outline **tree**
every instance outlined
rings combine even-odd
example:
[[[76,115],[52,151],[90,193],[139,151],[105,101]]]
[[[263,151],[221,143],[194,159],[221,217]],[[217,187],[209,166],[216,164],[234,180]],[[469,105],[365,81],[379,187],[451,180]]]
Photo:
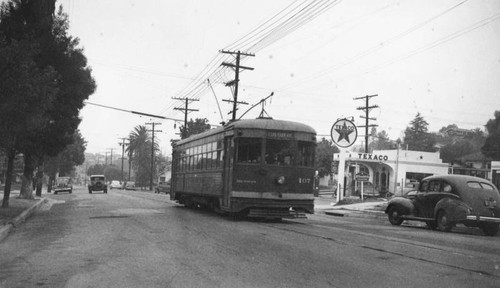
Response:
[[[129,145],[126,149],[131,160],[132,166],[135,172],[136,178],[135,177],[136,186],[144,186],[148,183],[152,173],[151,168],[151,160],[152,138],[150,134],[145,126],[139,125],[129,134]],[[154,144],[155,154],[159,149],[158,143]]]
[[[184,139],[192,135],[198,134],[208,130],[212,127],[208,123],[208,119],[204,118],[196,118],[195,120],[191,119],[188,121],[186,127],[182,124],[179,128],[181,135],[181,139]]]
[[[40,48],[31,57],[40,69],[56,70],[58,77],[51,77],[50,82],[57,90],[53,99],[46,97],[44,104],[49,106],[31,104],[42,118],[35,122],[41,126],[30,129],[17,131],[16,140],[8,149],[15,150],[10,153],[23,152],[25,161],[23,183],[20,194],[24,198],[32,198],[31,181],[34,169],[33,167],[40,164],[46,156],[55,156],[73,141],[72,137],[80,122],[78,115],[84,101],[95,91],[95,82],[91,76],[91,70],[87,66],[86,59],[83,55],[82,49],[78,48],[78,41],[67,34],[68,26],[67,17],[60,8],[58,14],[53,17],[55,0],[12,0],[7,3],[2,4],[0,27],[0,32],[4,34],[9,44],[32,35],[31,41]],[[15,120],[22,122],[22,115]],[[44,88],[39,85],[34,87]]]
[[[333,153],[339,153],[339,149],[335,146],[333,144],[331,140],[327,140],[323,138],[319,143],[318,141],[315,152],[315,165],[320,177],[322,177],[326,175],[330,175],[333,171],[332,172]]]
[[[8,207],[10,194],[12,173],[15,155],[22,151],[21,147],[24,142],[38,130],[49,124],[44,113],[52,104],[55,97],[56,89],[54,84],[55,74],[54,70],[49,67],[40,70],[32,59],[37,52],[37,46],[25,39],[19,41],[13,40],[8,43],[0,31],[0,72],[2,76],[0,80],[0,136],[0,147],[7,153],[7,172],[2,207]]]
[[[481,150],[485,156],[489,157],[496,161],[500,160],[500,111],[495,111],[494,115],[495,119],[490,119],[485,126],[487,130],[488,135]]]
[[[88,176],[93,175],[104,175],[105,168],[104,165],[98,164],[97,164],[90,166],[87,170],[87,174]]]
[[[435,136],[436,141],[441,145],[440,152],[441,159],[445,162],[460,162],[460,158],[469,154],[480,152],[485,140],[485,133],[478,128],[471,130],[459,129],[456,124],[451,124],[441,128]]]
[[[372,137],[376,138],[370,143],[371,151],[376,150],[386,150],[391,149],[394,147],[394,143],[389,139],[389,137],[388,133],[384,130],[375,134],[377,135]]]
[[[85,156],[86,142],[81,134],[79,130],[76,130],[73,136],[73,143],[69,145],[60,153],[54,157],[48,157],[44,162],[44,171],[48,174],[49,178],[48,192],[52,191],[51,190],[51,184],[55,178],[58,172],[62,176],[68,176],[72,174],[76,166],[83,164],[85,160]],[[37,197],[39,192],[37,188]]]
[[[403,143],[410,150],[419,151],[434,152],[437,150],[435,146],[436,142],[434,136],[430,133],[428,133],[428,122],[424,120],[424,118],[418,112],[416,116],[411,122],[409,126],[405,129]]]

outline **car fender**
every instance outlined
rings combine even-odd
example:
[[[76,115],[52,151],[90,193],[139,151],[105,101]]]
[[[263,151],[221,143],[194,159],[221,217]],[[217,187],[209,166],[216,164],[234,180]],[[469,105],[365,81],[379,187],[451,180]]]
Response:
[[[469,215],[470,207],[458,198],[446,197],[437,202],[434,211],[434,217],[436,217],[439,211],[443,210],[447,213],[448,217],[451,221],[456,222],[466,220],[468,213]]]
[[[395,197],[389,201],[388,205],[385,211],[385,213],[389,213],[388,212],[391,207],[398,207],[398,209],[402,215],[410,215],[414,214],[415,208],[415,207],[411,200],[401,197]]]

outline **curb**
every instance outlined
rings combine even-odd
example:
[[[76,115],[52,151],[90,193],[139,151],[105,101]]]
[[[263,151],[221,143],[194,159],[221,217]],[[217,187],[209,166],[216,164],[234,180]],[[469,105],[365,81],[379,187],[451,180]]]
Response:
[[[48,201],[48,199],[47,198],[43,198],[38,201],[38,202],[34,204],[29,208],[22,212],[20,215],[9,221],[4,225],[0,227],[0,242],[7,237],[12,230],[17,227],[21,224],[35,212],[40,206]]]
[[[342,217],[346,217],[365,218],[380,219],[384,219],[387,217],[383,211],[359,211],[347,210],[343,210],[337,209],[339,210],[328,210],[324,211],[324,214],[331,216]]]

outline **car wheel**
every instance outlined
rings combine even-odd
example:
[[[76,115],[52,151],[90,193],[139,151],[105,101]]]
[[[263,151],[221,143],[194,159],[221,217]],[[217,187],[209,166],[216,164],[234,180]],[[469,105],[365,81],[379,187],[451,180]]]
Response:
[[[494,236],[498,233],[499,229],[499,224],[497,223],[486,223],[481,227],[483,231],[483,233],[487,236]]]
[[[394,225],[400,225],[403,221],[403,220],[399,211],[396,206],[391,206],[388,211],[388,218],[391,224]]]
[[[437,228],[441,231],[445,232],[449,232],[452,229],[453,225],[450,221],[446,212],[447,211],[442,210],[440,211],[439,211],[436,219],[437,223]]]
[[[57,192],[54,192],[54,195],[57,195]]]
[[[92,190],[90,188],[89,190],[89,194],[92,194]]]

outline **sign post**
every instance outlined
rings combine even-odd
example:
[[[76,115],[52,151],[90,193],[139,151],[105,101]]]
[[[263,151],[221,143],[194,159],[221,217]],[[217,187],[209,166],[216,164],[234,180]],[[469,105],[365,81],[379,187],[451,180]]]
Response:
[[[343,118],[338,120],[332,125],[331,132],[331,137],[333,142],[338,146],[340,151],[339,158],[338,174],[337,185],[337,202],[343,199],[343,195],[345,190],[344,180],[345,176],[345,159],[346,149],[354,144],[357,138],[357,129],[353,122],[347,119]]]

